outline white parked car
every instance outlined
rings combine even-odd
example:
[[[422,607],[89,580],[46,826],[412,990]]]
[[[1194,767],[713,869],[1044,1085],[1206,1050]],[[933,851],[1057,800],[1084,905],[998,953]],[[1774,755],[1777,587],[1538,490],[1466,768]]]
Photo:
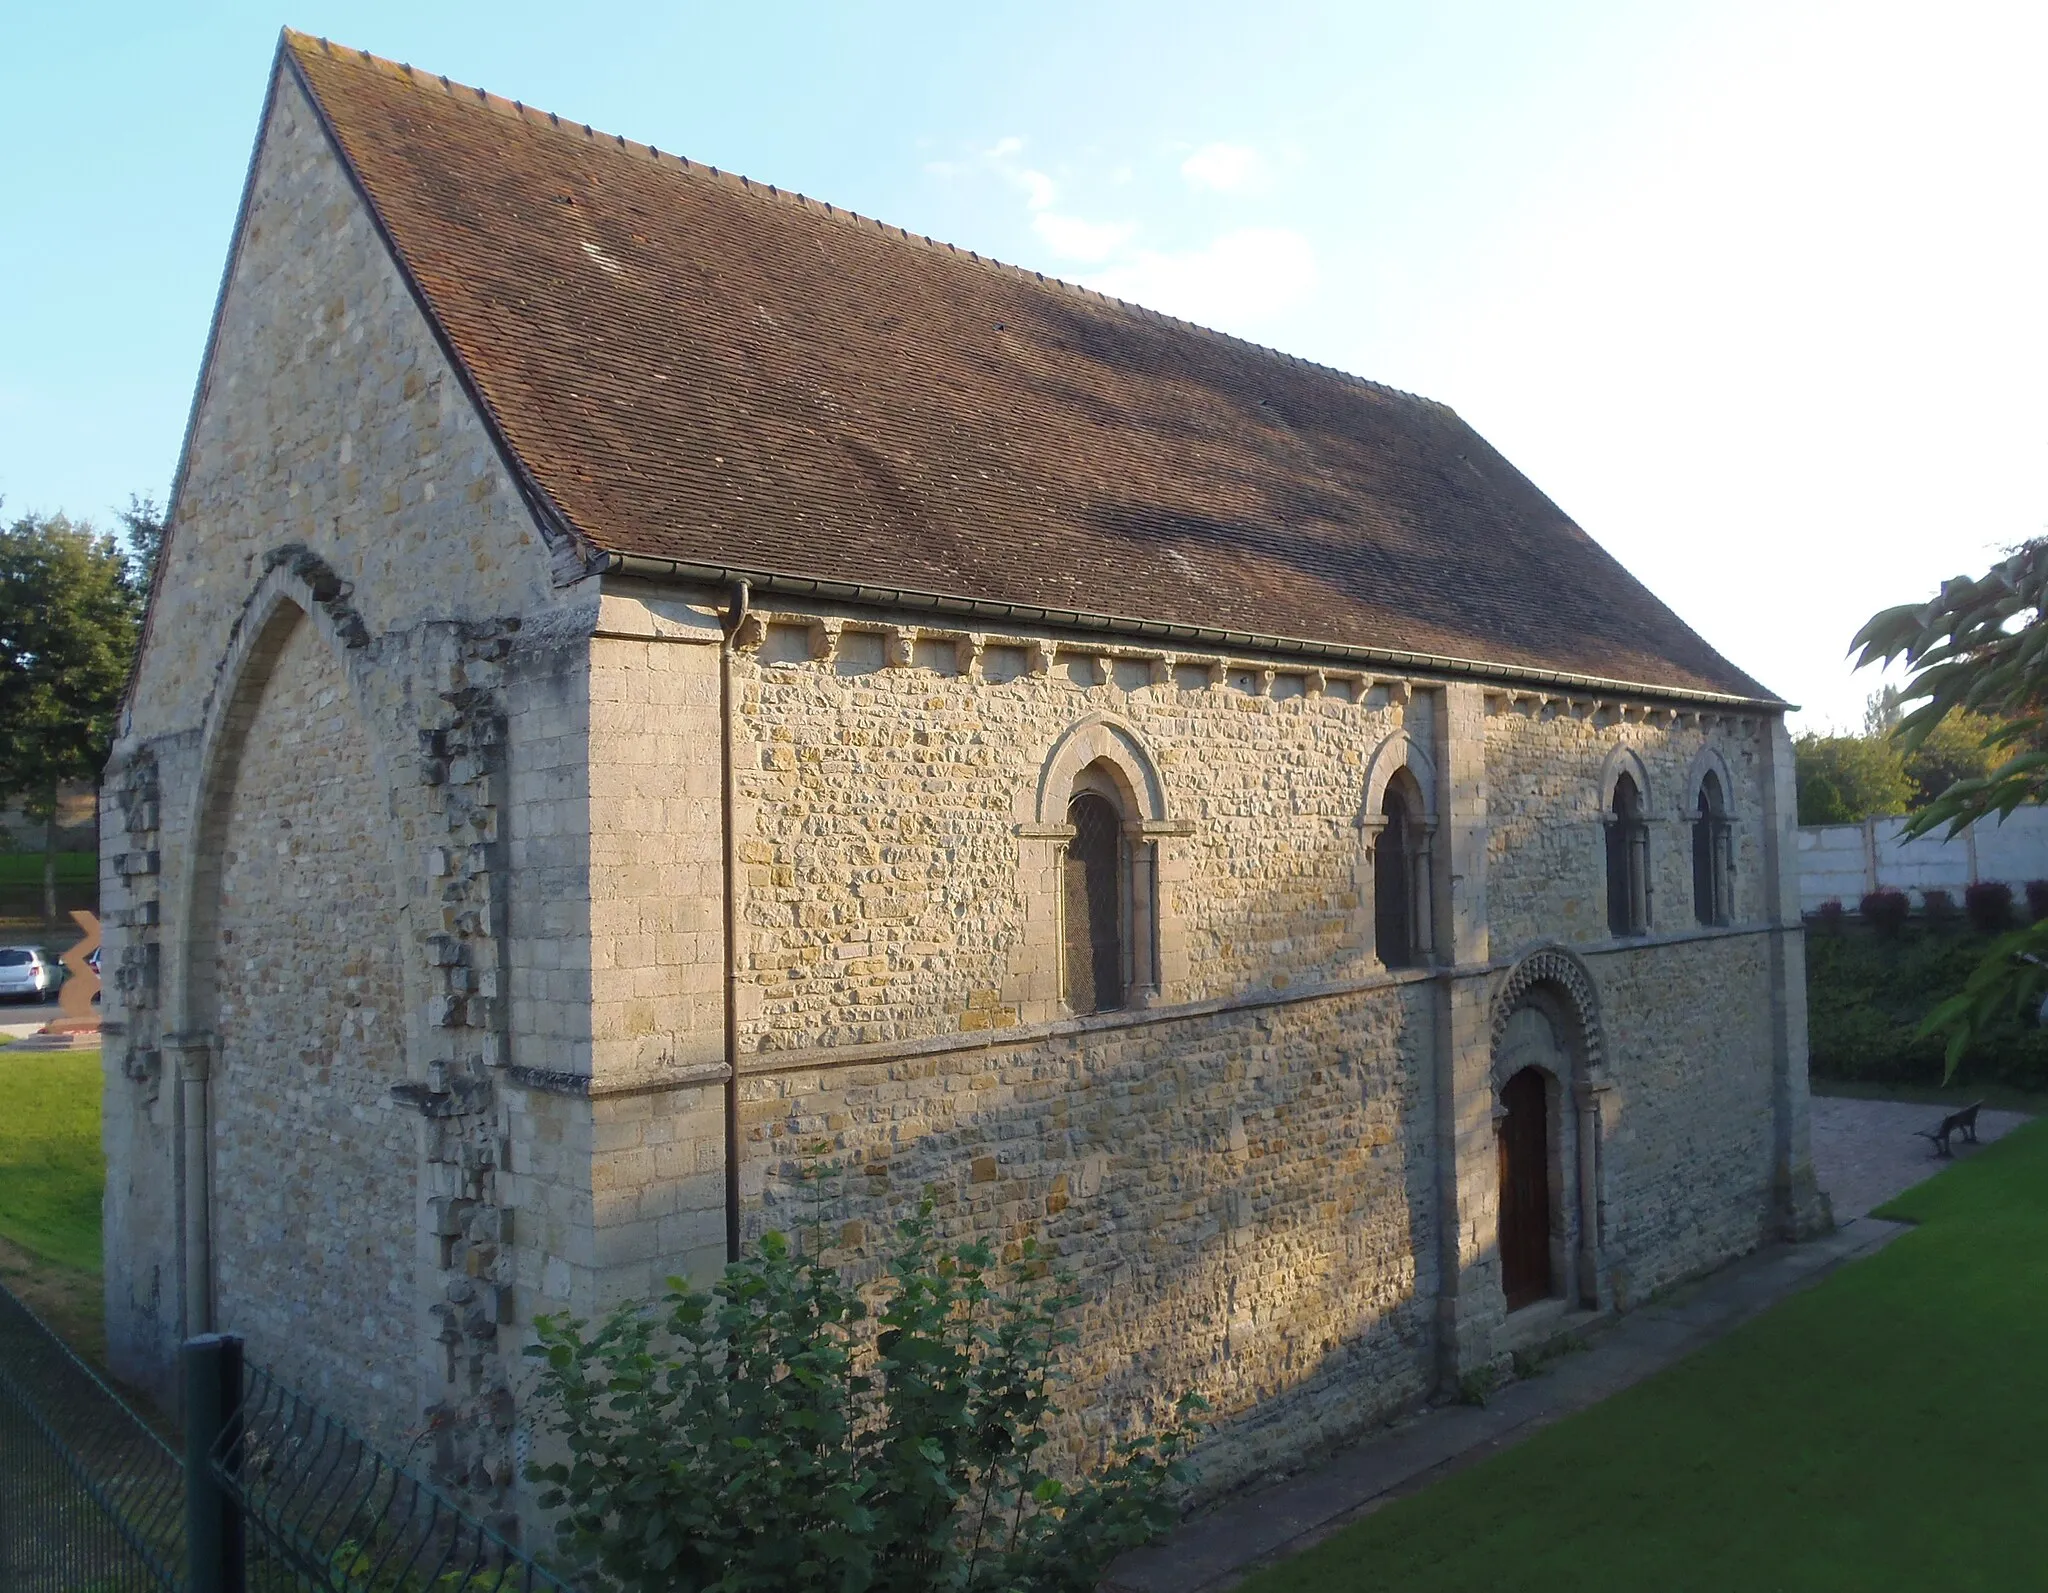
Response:
[[[58,984],[60,976],[55,966],[45,959],[40,952],[32,948],[0,946],[0,1000],[11,999],[37,1001],[45,1000]]]

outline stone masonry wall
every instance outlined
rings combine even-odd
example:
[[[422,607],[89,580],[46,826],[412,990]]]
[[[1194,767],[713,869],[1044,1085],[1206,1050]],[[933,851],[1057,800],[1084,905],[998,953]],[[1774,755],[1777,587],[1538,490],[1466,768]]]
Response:
[[[1602,1111],[1607,1263],[1621,1304],[1638,1303],[1657,1289],[1752,1248],[1772,1232],[1773,1083],[1767,937],[1747,934],[1608,953],[1588,958],[1599,989],[1612,1060]]]
[[[288,77],[280,80],[253,174],[244,229],[231,266],[211,363],[203,382],[131,713],[153,731],[196,723],[237,615],[272,548],[303,544],[344,575],[371,635],[404,630],[426,618],[488,619],[558,609],[549,550],[305,99]]]
[[[406,1074],[402,923],[380,811],[386,803],[367,737],[350,704],[347,680],[310,623],[301,620],[283,650],[249,733],[227,820],[218,926],[218,1051],[214,1075],[213,1144],[219,1327],[246,1334],[251,1356],[374,1436],[397,1438],[410,1404],[416,1348],[415,1265],[420,1119],[390,1095]]]
[[[1038,640],[769,612],[743,627],[734,666],[745,1231],[816,1223],[851,1266],[872,1266],[894,1221],[929,1187],[948,1235],[1050,1242],[1088,1293],[1072,1444],[1081,1455],[1191,1386],[1219,1407],[1206,1465],[1213,1486],[1247,1475],[1426,1392],[1436,1380],[1439,979],[1382,973],[1372,953],[1360,818],[1376,754],[1404,729],[1425,758],[1442,758],[1440,693],[1427,682],[1270,673],[1227,658],[1150,657]],[[1604,1276],[1629,1298],[1754,1246],[1770,1223],[1772,1066],[1757,734],[1745,721],[1606,702],[1520,705],[1503,691],[1476,717],[1491,967],[1538,943],[1564,941],[1586,956],[1606,1030],[1599,1163]],[[717,1089],[685,1075],[716,1057],[716,934],[690,939],[670,921],[659,874],[715,857],[716,793],[688,765],[715,755],[717,630],[707,609],[630,620],[622,591],[619,640],[594,653],[593,757],[593,877],[619,880],[619,935],[593,930],[593,1000],[627,1020],[596,1046],[595,1080],[630,1092],[595,1104],[592,1181],[601,1297],[644,1295],[667,1273],[716,1265]],[[1161,830],[1162,927],[1187,949],[1153,1013],[1034,1021],[1019,996],[1018,960],[1030,949],[1028,844],[1052,749],[1091,717],[1126,727],[1152,761],[1169,827]],[[1642,758],[1651,804],[1655,909],[1650,943],[1610,939],[1605,914],[1602,773],[1622,746]],[[1728,772],[1737,846],[1733,926],[1697,926],[1681,787],[1710,744]],[[823,1199],[797,1176],[817,1145],[843,1172]],[[1484,1232],[1459,1252],[1490,1255],[1494,1201],[1460,1201]],[[648,734],[666,736],[659,758],[634,750]]]
[[[1258,1473],[1428,1390],[1433,1380],[1434,1224],[1431,1085],[1434,991],[1411,979],[1342,998],[1066,1033],[1025,1044],[791,1073],[764,1070],[745,1079],[744,1135],[759,1194],[747,1226],[801,1231],[817,1211],[817,1192],[798,1177],[818,1142],[842,1172],[824,1186],[825,1242],[870,1272],[891,1241],[890,1225],[928,1191],[946,1238],[985,1237],[1009,1260],[1034,1238],[1071,1271],[1087,1299],[1068,1364],[1077,1379],[1065,1441],[1077,1462],[1098,1462],[1107,1443],[1167,1414],[1177,1394],[1193,1388],[1210,1400],[1222,1434],[1207,1450],[1211,1483]]]
[[[1045,661],[1024,644],[983,637],[975,670],[960,674],[957,645],[912,647],[902,668],[887,663],[887,636],[846,631],[831,662],[791,660],[772,623],[761,651],[740,659],[748,747],[739,784],[751,816],[738,844],[745,892],[746,1051],[895,1040],[1005,1026],[1018,1020],[1017,960],[1024,931],[1019,825],[1060,736],[1092,713],[1125,722],[1154,757],[1168,815],[1193,831],[1160,842],[1168,884],[1161,918],[1185,947],[1185,975],[1160,994],[1173,1003],[1345,977],[1367,970],[1357,878],[1367,757],[1418,711],[1355,679],[1310,696],[1307,672],[1265,671],[1062,649]],[[1065,822],[1064,792],[1050,821]]]
[[[1487,720],[1489,919],[1497,953],[1547,940],[1582,946],[1608,940],[1602,777],[1617,747],[1636,753],[1649,777],[1644,810],[1650,826],[1651,931],[1688,931],[1694,927],[1689,773],[1702,749],[1711,747],[1724,761],[1735,788],[1727,794],[1735,849],[1733,923],[1757,924],[1767,913],[1762,864],[1762,723],[1754,719],[1659,711],[1652,717],[1599,709],[1592,700],[1525,695],[1499,701]]]
[[[407,1257],[407,1364],[387,1422],[434,1429],[434,1470],[487,1499],[511,1483],[509,1371],[516,1372],[522,1290],[540,1290],[548,1254],[527,1240],[517,1207],[587,1207],[588,1155],[541,1156],[519,1168],[506,1069],[588,1066],[587,1006],[570,999],[521,1037],[510,1020],[514,984],[578,996],[587,966],[587,652],[598,600],[571,547],[543,536],[302,95],[281,79],[260,140],[133,696],[115,748],[103,818],[110,981],[107,1108],[109,1344],[117,1370],[167,1392],[173,1349],[207,1283],[182,1223],[209,1171],[185,1136],[203,1107],[273,1115],[275,1175],[256,1216],[220,1207],[214,1259],[226,1306],[250,1279],[283,1279],[339,1197],[321,1173],[327,1149],[360,1134],[370,1106],[334,1081],[208,1078],[214,946],[210,917],[226,867],[216,834],[232,791],[218,767],[241,719],[295,712],[294,690],[251,645],[281,601],[305,610],[383,774],[375,789],[349,787],[345,812],[391,860],[384,939],[360,940],[350,893],[270,904],[289,960],[263,989],[312,991],[308,1010],[258,1021],[322,1023],[360,964],[392,962],[391,1003],[377,1009],[398,1095],[377,1111],[399,1114],[379,1189],[418,1188],[413,1209],[364,1211],[369,1243]],[[282,800],[289,769],[267,768],[249,800]],[[250,1185],[239,1151],[224,1163],[230,1202]],[[385,1309],[377,1287],[350,1332]],[[318,1294],[280,1280],[278,1302]]]

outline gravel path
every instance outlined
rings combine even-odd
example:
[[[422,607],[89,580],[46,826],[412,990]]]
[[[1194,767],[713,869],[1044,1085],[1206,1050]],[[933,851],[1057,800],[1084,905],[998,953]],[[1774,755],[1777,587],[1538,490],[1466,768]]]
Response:
[[[1835,1220],[1841,1224],[1863,1215],[1951,1164],[1938,1159],[1930,1142],[1915,1131],[1935,1129],[1946,1113],[1940,1105],[1816,1096],[1812,1099],[1811,1142],[1817,1182],[1831,1198]],[[1986,1109],[1979,1114],[1978,1133],[1981,1142],[1991,1142],[2029,1120],[2024,1114]],[[1978,1149],[1956,1137],[1952,1143],[1957,1159],[1967,1157]]]

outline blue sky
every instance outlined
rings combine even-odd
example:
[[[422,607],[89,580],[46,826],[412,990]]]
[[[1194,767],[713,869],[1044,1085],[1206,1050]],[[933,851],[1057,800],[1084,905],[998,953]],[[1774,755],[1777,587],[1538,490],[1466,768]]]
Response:
[[[745,6],[305,3],[296,9],[18,4],[1,11],[0,490],[8,507],[108,517],[132,492],[166,493],[277,34],[283,22],[1449,402],[1722,650],[1807,709],[1803,723],[1853,723],[1874,680],[1850,675],[1841,653],[1861,619],[2048,527],[2048,230],[2042,200],[2048,129],[2048,7],[2014,4],[1634,3]]]

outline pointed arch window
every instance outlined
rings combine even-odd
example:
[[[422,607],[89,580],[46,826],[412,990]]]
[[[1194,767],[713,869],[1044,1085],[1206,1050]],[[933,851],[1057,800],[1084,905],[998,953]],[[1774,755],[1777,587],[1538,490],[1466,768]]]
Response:
[[[1648,853],[1648,830],[1640,788],[1632,775],[1624,771],[1615,780],[1611,805],[1605,816],[1608,914],[1610,932],[1618,937],[1646,934],[1650,921]]]
[[[1696,811],[1691,815],[1692,833],[1693,894],[1696,919],[1702,925],[1726,925],[1732,921],[1733,872],[1732,826],[1728,815],[1726,795],[1718,775],[1710,769],[1700,781]]]
[[[1374,941],[1381,964],[1391,969],[1421,966],[1428,961],[1431,945],[1429,830],[1420,789],[1413,776],[1403,769],[1388,782],[1377,819],[1377,834],[1373,842]]]

